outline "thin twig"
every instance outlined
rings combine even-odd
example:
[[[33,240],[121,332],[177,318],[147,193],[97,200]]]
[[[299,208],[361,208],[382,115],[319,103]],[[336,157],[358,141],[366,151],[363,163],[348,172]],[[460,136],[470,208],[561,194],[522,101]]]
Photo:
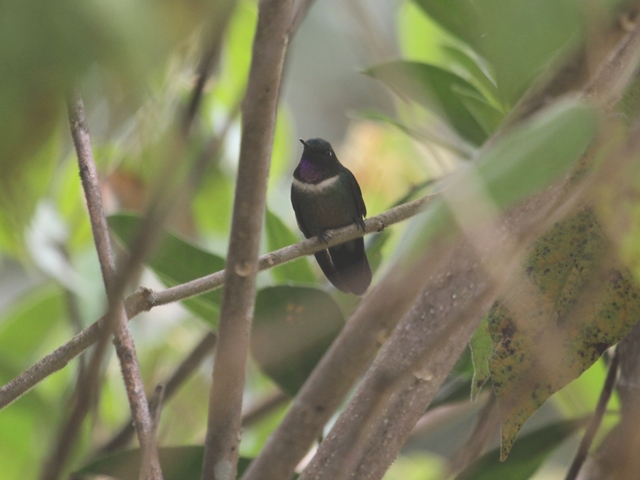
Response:
[[[619,374],[616,385],[620,405],[618,422],[607,434],[601,442],[596,450],[589,452],[589,457],[580,472],[579,478],[583,480],[618,479],[631,479],[640,478],[640,459],[638,455],[640,448],[640,413],[638,407],[640,400],[640,323],[637,323],[626,336],[615,346],[619,364]],[[637,157],[629,157],[628,162],[634,163]]]
[[[77,91],[67,102],[71,132],[78,158],[80,174],[84,191],[97,253],[113,319],[117,319],[118,314],[124,322],[126,315],[123,306],[113,294],[115,265],[102,204],[102,200],[91,146],[82,101]],[[83,421],[89,409],[98,387],[101,353],[98,348],[94,354],[84,376],[78,383],[74,405],[61,430],[60,438],[44,465],[41,479],[55,479],[60,475],[74,446]]]
[[[144,449],[142,450],[140,478],[144,479],[151,478],[155,478],[152,465],[154,464],[150,457],[151,453],[157,450],[157,432],[160,421],[160,417],[163,405],[165,389],[163,384],[157,385],[151,398],[148,404],[149,412],[151,419],[151,432],[150,436],[151,448]]]
[[[72,443],[90,403],[89,395],[96,395],[99,384],[99,373],[110,333],[115,328],[116,339],[115,343],[127,389],[135,425],[143,430],[137,434],[148,439],[148,416],[147,403],[140,377],[134,345],[127,326],[127,315],[120,300],[126,284],[151,247],[158,231],[171,210],[161,199],[170,202],[178,193],[179,189],[168,190],[169,183],[176,185],[174,159],[180,155],[168,155],[161,176],[161,185],[156,191],[155,200],[151,202],[145,217],[144,227],[136,237],[129,258],[116,269],[110,245],[106,221],[102,207],[97,174],[94,166],[87,127],[80,98],[77,94],[69,104],[72,133],[78,154],[85,191],[100,263],[108,294],[109,309],[103,320],[103,329],[94,328],[74,338],[93,341],[100,339],[86,374],[86,379],[71,417],[65,438],[70,441],[59,442],[58,449],[63,453],[55,455],[59,458],[66,458]],[[232,10],[233,2],[227,2],[226,14],[222,19],[216,16],[209,58],[205,69],[200,71],[200,79],[182,123],[183,133],[171,145],[179,150],[185,143],[187,133],[196,115],[207,75],[215,59],[226,23]],[[153,464],[150,472],[154,478],[162,478],[154,447],[152,453],[144,458],[150,458]],[[46,474],[55,475],[55,469],[45,467]],[[200,161],[197,166],[202,169],[205,162]],[[144,452],[146,441],[140,438]],[[62,368],[58,360],[58,368]],[[193,174],[191,178],[199,177]]]
[[[327,244],[315,237],[311,238],[290,246],[285,247],[262,256],[258,260],[258,270],[262,271],[296,259],[303,256],[313,254],[328,247],[334,246],[359,237],[365,234],[379,232],[388,226],[407,219],[421,212],[435,197],[431,196],[426,196],[414,201],[393,208],[379,215],[366,219],[364,231],[355,224],[327,232],[329,237]],[[222,286],[224,274],[223,270],[165,290],[154,294],[150,297],[154,306],[170,303],[197,295]]]
[[[113,326],[115,336],[114,341],[125,383],[129,403],[141,448],[148,460],[148,467],[142,464],[141,469],[149,468],[149,475],[143,478],[161,479],[162,475],[153,439],[151,421],[134,345],[128,326],[125,308],[120,296],[122,286],[118,284],[117,274],[106,218],[103,207],[99,181],[94,159],[82,100],[78,92],[74,92],[73,97],[68,101],[69,119],[80,170],[80,174],[87,204],[94,240],[109,304],[109,311],[112,315],[107,315],[107,334]],[[70,424],[75,426],[69,432],[71,445],[74,440],[89,405],[89,395],[95,394],[97,383],[91,389],[91,382],[97,382],[103,352],[96,351],[89,366],[85,380],[90,386],[84,385],[79,394],[76,412],[77,417],[70,420]],[[45,472],[45,478],[56,478],[50,477]]]
[[[230,238],[224,280],[225,286],[221,305],[217,345],[212,376],[202,475],[203,480],[218,480],[235,478],[239,449],[242,403],[246,365],[249,347],[249,334],[254,307],[259,248],[265,208],[267,184],[283,64],[288,43],[294,0],[262,0],[260,3],[247,89],[242,106],[243,125]]]
[[[575,480],[588,454],[596,434],[600,426],[605,413],[608,402],[613,392],[618,372],[618,366],[619,360],[617,350],[611,360],[605,381],[595,410],[590,420],[570,468],[565,478],[567,480]]]
[[[195,119],[203,97],[206,83],[209,78],[212,69],[218,60],[229,21],[233,13],[237,2],[233,0],[216,1],[214,14],[209,17],[209,24],[206,30],[209,35],[204,38],[202,51],[198,67],[196,73],[196,82],[182,120],[182,130],[185,135],[188,133]]]
[[[163,407],[164,402],[165,398],[165,394],[166,390],[164,384],[158,384],[154,390],[153,394],[149,401],[149,409],[152,420],[152,425],[155,439],[160,419],[160,413]]]

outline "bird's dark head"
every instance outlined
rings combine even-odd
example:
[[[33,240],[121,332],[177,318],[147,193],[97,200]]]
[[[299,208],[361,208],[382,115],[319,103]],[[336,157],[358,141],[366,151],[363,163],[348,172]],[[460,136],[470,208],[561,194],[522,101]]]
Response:
[[[313,138],[306,140],[300,139],[300,142],[303,144],[305,152],[331,156],[335,157],[331,144],[327,141],[321,138]]]
[[[335,154],[330,143],[323,139],[319,138],[314,138],[306,140],[299,139],[304,147],[300,163],[295,173],[298,178],[308,183],[316,183],[339,173],[342,167]]]

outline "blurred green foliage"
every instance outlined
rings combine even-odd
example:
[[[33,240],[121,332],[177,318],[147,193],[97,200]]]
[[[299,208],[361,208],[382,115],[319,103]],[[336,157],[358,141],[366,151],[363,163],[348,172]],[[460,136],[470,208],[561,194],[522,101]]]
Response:
[[[95,155],[112,230],[120,247],[129,247],[156,187],[162,165],[169,162],[175,177],[196,161],[217,134],[229,127],[219,149],[189,187],[184,187],[139,281],[156,289],[179,284],[223,269],[232,209],[240,123],[236,110],[244,94],[257,11],[255,1],[239,1],[224,32],[219,59],[206,86],[199,116],[190,133],[188,146],[176,141],[176,122],[190,97],[202,43],[229,5],[225,2],[62,0],[56,2],[7,0],[0,7],[0,106],[0,264],[21,278],[0,280],[18,289],[0,299],[0,378],[3,384],[100,316],[104,305],[104,296],[65,111],[65,97],[76,87],[84,94]],[[468,169],[466,163],[496,130],[529,85],[544,69],[582,45],[592,17],[578,0],[484,0],[417,0],[399,5],[396,24],[402,58],[369,67],[366,73],[388,85],[399,98],[395,115],[368,111],[357,116],[338,155],[357,175],[372,216],[432,178],[463,167],[450,184],[462,204],[479,206],[478,197],[499,212],[540,190],[566,171],[592,140],[596,127],[594,112],[577,101],[566,101],[550,107],[493,145]],[[279,387],[294,394],[359,301],[327,289],[315,264],[305,257],[260,275],[256,309],[257,333],[246,398],[253,403]],[[80,362],[76,360],[0,413],[0,462],[3,478],[35,478],[56,437]],[[221,290],[151,312],[132,323],[145,383],[150,388],[167,376],[205,332],[217,328]],[[278,113],[271,167],[263,253],[300,241],[288,200],[290,174],[298,156],[294,107],[283,103]],[[108,473],[118,460],[136,460],[136,453],[119,452],[110,460],[94,458],[94,452],[129,416],[116,361],[110,358],[95,415],[87,424],[69,470]],[[209,376],[208,366],[199,370],[164,408],[159,431],[161,445],[202,444]],[[525,433],[505,467],[497,467],[495,450],[473,466],[473,478],[493,478],[509,470],[517,478],[530,478],[541,464],[580,425],[570,420]],[[451,226],[451,211],[445,202],[437,202],[432,211],[406,229],[400,225],[367,242],[376,271],[383,271],[402,254],[409,261],[435,236]],[[616,204],[625,229],[620,236],[625,262],[637,266],[637,204],[630,190],[604,190],[601,211],[609,214]],[[557,395],[561,415],[590,412],[605,374],[599,363]],[[386,479],[439,478],[452,451],[414,452],[399,457]],[[467,367],[454,370],[436,406],[456,406],[473,383]],[[281,408],[244,432],[255,454],[283,414]],[[624,0],[608,0],[599,5],[605,19],[612,19]],[[201,446],[166,451],[182,460],[201,455]],[[287,350],[301,333],[310,334],[309,348]],[[176,478],[192,478],[196,459],[177,469]],[[452,425],[447,433],[460,446],[464,439]],[[634,116],[632,94],[621,111]],[[421,436],[441,440],[434,428]],[[322,94],[322,85],[309,85],[312,94]],[[270,355],[285,355],[274,364]]]

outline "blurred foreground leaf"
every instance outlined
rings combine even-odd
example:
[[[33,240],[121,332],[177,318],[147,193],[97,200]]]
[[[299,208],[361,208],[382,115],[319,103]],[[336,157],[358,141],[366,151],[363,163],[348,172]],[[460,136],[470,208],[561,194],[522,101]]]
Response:
[[[454,35],[472,46],[476,43],[482,33],[478,8],[472,0],[414,0],[417,5],[428,15],[445,29]]]
[[[531,82],[544,68],[550,66],[553,59],[565,53],[580,42],[584,34],[586,17],[583,4],[572,0],[542,0],[535,2],[524,0],[485,0],[478,2],[471,0],[414,0],[426,14],[473,49],[487,61],[495,77],[501,101],[512,106]],[[613,2],[608,2],[599,13],[612,16],[615,11]]]
[[[52,131],[46,133],[51,134],[47,140],[37,147],[30,145],[29,150],[36,149],[26,158],[21,154],[26,152],[26,148],[18,155],[3,157],[0,149],[0,251],[15,257],[21,257],[26,253],[25,244],[25,231],[32,219],[36,206],[50,188],[51,180],[53,176],[61,145],[60,136],[53,134],[55,130],[51,124]]]
[[[39,353],[39,348],[49,337],[68,315],[63,292],[60,288],[52,284],[47,284],[35,288],[18,299],[2,316],[0,323],[0,376],[0,382],[7,381],[20,373]]]
[[[530,120],[501,137],[477,162],[451,176],[445,185],[449,195],[455,196],[457,204],[467,206],[470,211],[479,211],[475,221],[487,221],[486,215],[481,214],[478,205],[482,205],[497,213],[525,199],[555,181],[583,154],[597,131],[596,113],[579,101],[569,99],[558,102],[537,114]],[[446,199],[441,197],[434,201],[425,214],[415,220],[408,231],[412,246],[403,249],[405,258],[413,258],[418,252],[422,252],[433,238],[453,229],[455,221]]]

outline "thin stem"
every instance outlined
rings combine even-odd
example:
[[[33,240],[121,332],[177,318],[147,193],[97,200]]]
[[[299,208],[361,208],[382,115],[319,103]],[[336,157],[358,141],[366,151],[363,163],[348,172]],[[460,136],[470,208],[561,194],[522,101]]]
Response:
[[[613,392],[618,372],[619,357],[617,351],[613,355],[596,408],[588,424],[584,435],[568,472],[565,478],[567,480],[575,480],[588,454],[596,434],[602,422],[608,402]]]
[[[328,232],[329,240],[325,243],[314,237],[290,246],[285,247],[259,257],[258,262],[258,270],[262,271],[294,260],[303,256],[310,255],[322,250],[362,236],[366,234],[379,232],[389,226],[412,217],[423,211],[424,209],[436,196],[430,195],[393,208],[383,213],[365,220],[365,226],[364,230],[355,224]],[[222,286],[225,271],[223,270],[165,290],[152,295],[153,306],[163,305],[195,296]]]
[[[204,38],[202,52],[196,74],[196,84],[193,90],[182,120],[182,130],[186,135],[189,131],[195,119],[203,98],[206,84],[213,66],[217,63],[219,57],[229,20],[235,8],[237,2],[233,0],[216,1],[214,15],[209,16],[210,24],[207,30],[208,36]]]

